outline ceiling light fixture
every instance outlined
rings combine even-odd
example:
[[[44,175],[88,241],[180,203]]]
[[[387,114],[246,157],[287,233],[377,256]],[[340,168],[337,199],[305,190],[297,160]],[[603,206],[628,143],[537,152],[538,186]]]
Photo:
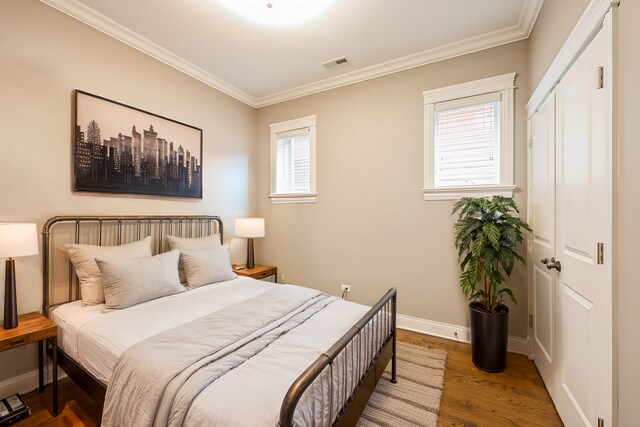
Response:
[[[260,24],[271,26],[292,26],[304,23],[318,16],[327,9],[334,0],[273,0],[269,2],[262,0],[217,0],[222,4],[235,13],[247,19]]]

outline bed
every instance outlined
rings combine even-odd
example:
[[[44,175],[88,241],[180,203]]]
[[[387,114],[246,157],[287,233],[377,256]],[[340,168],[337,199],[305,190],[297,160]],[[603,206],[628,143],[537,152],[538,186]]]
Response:
[[[80,285],[65,251],[60,249],[61,241],[101,245],[118,245],[147,236],[153,236],[154,253],[161,254],[167,251],[166,236],[196,238],[218,234],[223,242],[223,224],[218,216],[85,216],[52,218],[43,226],[43,312],[58,324],[59,364],[67,374],[104,408],[103,421],[105,425],[136,424],[161,425],[355,425],[385,367],[391,361],[392,379],[395,383],[395,319],[396,291],[392,288],[371,308],[296,286],[276,284],[238,277],[140,303],[120,310],[109,310],[102,304],[85,306],[81,300]],[[134,409],[139,418],[129,416]]]

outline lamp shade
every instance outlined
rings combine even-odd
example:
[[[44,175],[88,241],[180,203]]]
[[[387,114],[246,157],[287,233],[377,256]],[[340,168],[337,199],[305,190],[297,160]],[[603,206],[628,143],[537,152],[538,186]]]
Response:
[[[39,254],[37,231],[37,227],[35,223],[0,223],[0,258],[12,258]]]
[[[265,236],[265,222],[264,218],[238,218],[235,222],[235,233],[237,237],[252,238],[257,238]]]

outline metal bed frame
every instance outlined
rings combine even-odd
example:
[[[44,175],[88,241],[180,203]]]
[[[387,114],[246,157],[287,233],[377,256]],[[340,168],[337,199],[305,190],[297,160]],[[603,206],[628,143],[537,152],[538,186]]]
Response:
[[[303,397],[306,391],[317,381],[329,381],[329,403],[331,426],[355,426],[389,361],[391,361],[391,382],[396,383],[396,289],[392,288],[351,328],[324,353],[317,358],[293,383],[282,402],[278,425],[282,427],[293,427],[296,405]],[[51,249],[52,231],[56,225],[65,224],[73,226],[73,243],[81,243],[82,225],[92,226],[94,241],[89,243],[103,245],[108,236],[114,244],[128,243],[123,238],[127,234],[134,240],[155,234],[156,242],[155,253],[163,252],[165,236],[171,234],[181,237],[200,237],[217,233],[223,242],[223,224],[220,217],[204,215],[143,215],[139,216],[57,216],[49,219],[42,228],[43,246],[43,314],[48,317],[52,308],[80,299],[80,286],[70,261],[67,262],[68,274],[66,298],[62,301],[51,302],[51,270],[53,253]],[[106,386],[60,349],[58,349],[58,365],[94,400],[102,407],[106,394]],[[338,370],[333,370],[334,365],[343,367],[341,379]],[[47,351],[51,357],[52,342],[48,342]],[[348,362],[352,368],[352,375],[348,376]]]

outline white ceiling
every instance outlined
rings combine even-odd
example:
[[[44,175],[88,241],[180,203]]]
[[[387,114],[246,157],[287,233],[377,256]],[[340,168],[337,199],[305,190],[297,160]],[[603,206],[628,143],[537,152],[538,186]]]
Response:
[[[303,24],[281,27],[262,25],[239,16],[216,0],[40,0],[45,3],[190,75],[254,107],[267,105],[440,60],[527,38],[544,0],[336,0],[318,17]],[[349,64],[328,70],[320,63],[344,55],[349,58]],[[276,7],[278,0],[270,0]]]

